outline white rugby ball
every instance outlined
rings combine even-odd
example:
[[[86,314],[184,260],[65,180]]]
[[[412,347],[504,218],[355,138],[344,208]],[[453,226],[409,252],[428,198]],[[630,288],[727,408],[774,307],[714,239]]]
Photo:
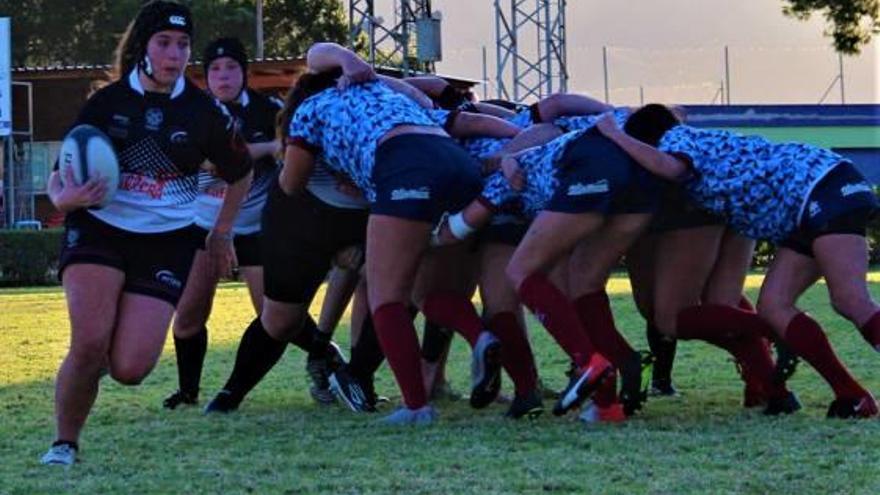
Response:
[[[116,192],[119,184],[119,166],[117,157],[111,141],[102,131],[93,126],[84,124],[75,127],[66,135],[62,143],[59,154],[59,167],[63,184],[65,175],[62,171],[67,167],[71,168],[77,184],[82,184],[96,175],[107,179],[107,193],[97,207],[106,206],[112,199]]]

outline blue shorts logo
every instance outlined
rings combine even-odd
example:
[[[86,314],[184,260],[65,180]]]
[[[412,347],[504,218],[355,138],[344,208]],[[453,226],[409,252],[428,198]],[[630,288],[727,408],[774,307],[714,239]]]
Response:
[[[576,183],[569,186],[567,194],[569,196],[579,196],[608,193],[610,189],[608,181],[604,179],[595,182],[586,184],[580,183]]]
[[[855,194],[864,193],[873,193],[872,189],[868,184],[864,182],[854,183],[844,185],[841,189],[841,194],[844,198]]]
[[[391,193],[391,201],[412,200],[430,200],[430,191],[428,187],[422,187],[415,189],[408,189],[402,188],[393,190]]]

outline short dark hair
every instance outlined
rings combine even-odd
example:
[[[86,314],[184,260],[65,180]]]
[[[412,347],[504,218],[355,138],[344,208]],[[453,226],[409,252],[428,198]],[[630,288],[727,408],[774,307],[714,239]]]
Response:
[[[670,109],[664,105],[655,103],[646,105],[634,112],[628,119],[624,127],[624,131],[631,136],[643,142],[652,146],[657,146],[661,138],[667,131],[680,123],[680,121]]]

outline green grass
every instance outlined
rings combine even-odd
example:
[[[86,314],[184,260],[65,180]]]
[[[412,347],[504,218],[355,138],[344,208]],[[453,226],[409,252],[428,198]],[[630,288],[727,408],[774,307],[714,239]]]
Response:
[[[160,408],[161,399],[177,385],[170,338],[159,366],[141,387],[129,388],[106,380],[82,439],[81,463],[69,470],[39,466],[37,460],[53,437],[53,377],[69,343],[64,297],[58,289],[0,291],[0,493],[76,492],[81,493],[540,493],[880,493],[880,421],[827,421],[823,415],[832,393],[812,370],[803,365],[791,383],[806,407],[794,417],[768,418],[740,407],[742,386],[730,361],[720,352],[698,343],[681,343],[675,374],[682,397],[649,401],[644,412],[624,425],[586,426],[570,418],[544,417],[534,422],[502,421],[503,405],[474,412],[464,403],[440,403],[441,422],[426,429],[392,429],[375,424],[376,415],[355,415],[338,407],[315,407],[308,396],[301,352],[290,351],[234,415],[204,418],[197,407],[170,412]],[[203,396],[215,392],[230,371],[240,333],[252,316],[245,291],[239,285],[220,288],[212,320]],[[830,311],[824,286],[814,287],[802,302],[823,323],[840,354],[867,386],[880,390],[878,359],[851,326]],[[530,327],[543,380],[555,388],[563,386],[566,358],[534,322]],[[635,346],[644,347],[643,324],[632,306],[627,280],[616,277],[609,285],[618,322]],[[458,389],[466,388],[469,351],[457,338],[450,360],[449,374]],[[386,367],[377,379],[380,392],[397,391]],[[752,297],[761,277],[751,276],[748,283]],[[347,344],[347,328],[341,328],[338,339]],[[871,288],[880,293],[875,273]]]

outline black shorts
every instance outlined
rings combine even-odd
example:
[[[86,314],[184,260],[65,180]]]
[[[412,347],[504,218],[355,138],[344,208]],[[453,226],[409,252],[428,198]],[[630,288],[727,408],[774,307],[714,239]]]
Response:
[[[159,233],[135,233],[116,228],[98,219],[84,210],[79,210],[67,215],[59,265],[59,279],[63,279],[64,270],[72,264],[94,264],[112,267],[122,271],[125,276],[123,291],[153,297],[176,305],[181,295],[191,267],[198,241],[197,231],[192,226],[172,231]]]
[[[239,267],[247,267],[251,266],[258,267],[262,266],[260,236],[260,232],[251,234],[237,235],[233,236],[233,243]],[[196,225],[195,229],[197,233],[198,242],[198,250],[205,250],[205,240],[209,231]]]
[[[276,178],[270,187],[267,201],[262,218],[261,243],[265,291],[265,295],[274,301],[296,304],[309,304],[326,276],[336,253],[344,248],[365,243],[368,214],[366,210],[339,208],[324,203],[306,190],[289,197],[279,187]]]
[[[492,217],[490,224],[478,232],[478,243],[501,244],[513,246],[518,246],[528,230],[531,223],[519,215],[506,213],[498,213]]]
[[[725,224],[724,219],[702,209],[689,198],[683,188],[679,184],[668,183],[663,189],[660,206],[649,228],[650,233],[661,233],[669,231]]]
[[[435,224],[445,212],[458,212],[480,194],[482,187],[479,165],[452,138],[422,134],[406,134],[393,137],[379,145],[372,177],[376,188],[376,199],[370,206],[370,213],[391,216]]]
[[[833,169],[821,180],[817,183],[809,197],[799,226],[795,232],[782,242],[779,246],[791,249],[806,256],[813,257],[812,245],[817,238],[832,234],[851,234],[865,236],[867,224],[875,217],[880,208],[880,204],[871,186],[861,173],[850,162],[842,162]]]
[[[649,214],[655,212],[659,205],[661,181],[641,167],[617,145],[600,134],[597,130],[590,130],[572,142],[562,155],[559,166],[559,187],[544,209],[550,211],[569,213],[580,213],[593,212],[605,215],[642,213]]]

